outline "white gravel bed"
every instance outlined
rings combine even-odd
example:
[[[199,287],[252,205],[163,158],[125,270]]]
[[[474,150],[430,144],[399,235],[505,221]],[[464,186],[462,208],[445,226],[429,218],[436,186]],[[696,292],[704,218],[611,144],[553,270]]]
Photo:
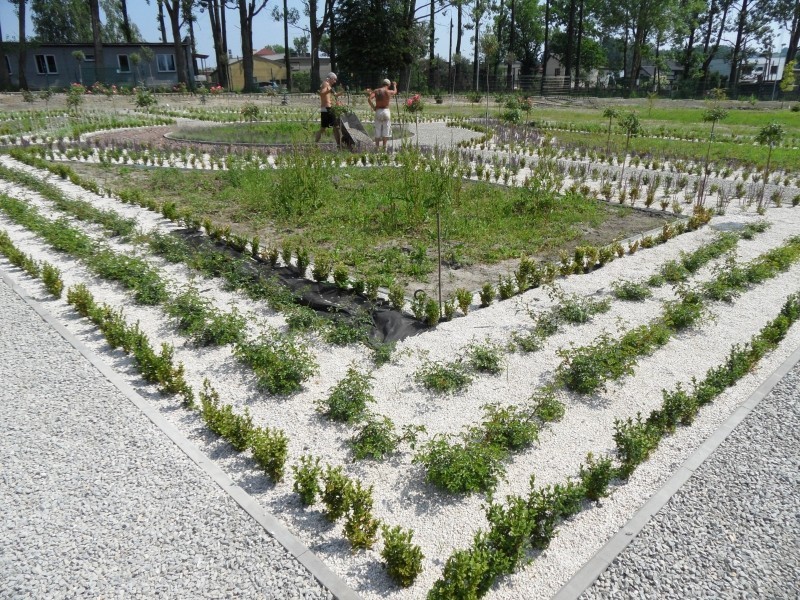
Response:
[[[0,280],[0,382],[0,416],[4,425],[0,443],[0,511],[4,515],[0,543],[0,598],[152,597],[329,599],[333,596],[318,584],[309,572],[248,515],[115,387]]]
[[[65,261],[64,278],[68,285],[86,276],[98,301],[125,304],[128,321],[139,320],[152,339],[176,344],[176,357],[187,365],[187,380],[197,390],[207,375],[225,403],[248,407],[256,423],[284,428],[290,440],[290,465],[306,452],[322,457],[324,462],[344,465],[348,473],[375,487],[376,516],[389,523],[411,528],[426,557],[425,570],[410,590],[395,589],[384,574],[376,551],[351,554],[339,526],[327,524],[318,506],[303,510],[291,489],[291,477],[273,488],[248,462],[208,434],[197,416],[175,410],[176,400],[146,394],[189,437],[215,458],[232,478],[278,517],[365,598],[423,598],[454,549],[468,546],[475,531],[485,526],[481,496],[453,497],[440,494],[424,483],[421,468],[411,464],[412,454],[407,449],[385,463],[352,463],[345,443],[355,429],[326,422],[313,406],[343,375],[351,361],[366,370],[372,367],[363,348],[333,348],[319,343],[315,349],[321,372],[305,385],[303,391],[288,398],[271,398],[255,390],[250,375],[233,361],[227,348],[198,351],[184,345],[157,309],[132,306],[115,287],[95,281]],[[527,493],[530,474],[541,484],[560,481],[576,472],[587,451],[602,453],[610,450],[613,418],[648,412],[661,401],[660,390],[691,379],[723,361],[731,345],[747,340],[768,320],[775,317],[787,294],[800,289],[800,268],[795,268],[743,295],[731,305],[713,304],[716,320],[673,339],[652,356],[641,359],[634,375],[608,387],[607,391],[586,399],[561,392],[568,407],[563,422],[545,427],[535,448],[513,457],[496,496]],[[451,360],[472,340],[508,340],[512,331],[532,323],[522,307],[526,302],[540,310],[552,304],[543,290],[533,290],[514,300],[494,304],[401,343],[395,361],[375,371],[374,412],[388,416],[398,425],[426,423],[429,434],[457,431],[482,419],[481,405],[492,402],[523,404],[538,385],[549,380],[560,359],[554,351],[569,344],[587,344],[603,331],[615,331],[621,318],[625,329],[646,322],[661,313],[658,301],[636,304],[616,302],[611,313],[597,316],[591,324],[569,328],[548,340],[544,350],[530,355],[507,354],[505,373],[497,377],[479,376],[466,392],[452,396],[431,395],[412,381],[424,353],[434,359]],[[759,369],[702,411],[694,425],[663,441],[654,458],[643,466],[600,507],[592,507],[565,523],[549,549],[525,569],[499,583],[489,596],[495,598],[548,597],[667,479],[673,470],[800,341],[796,327],[777,351],[765,359]],[[705,228],[616,261],[591,274],[559,281],[565,291],[584,294],[610,290],[613,280],[645,278],[665,261],[712,239]],[[800,211],[786,208],[766,212],[773,227],[750,242],[740,241],[740,258],[757,256],[800,230]],[[80,334],[91,347],[122,367],[128,362],[117,353],[110,353],[89,324],[75,321],[72,310],[61,301],[47,300],[45,306]],[[61,259],[0,219],[22,249],[61,266]],[[732,209],[727,216],[714,218],[714,222],[751,221],[759,217]],[[17,272],[14,276],[38,297],[43,295],[38,285]],[[218,290],[209,289],[208,296],[218,302]],[[141,388],[134,373],[126,376]]]

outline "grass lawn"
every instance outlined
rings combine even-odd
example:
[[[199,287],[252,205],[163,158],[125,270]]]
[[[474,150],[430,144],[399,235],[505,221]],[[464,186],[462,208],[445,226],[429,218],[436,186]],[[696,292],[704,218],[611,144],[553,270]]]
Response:
[[[378,275],[384,284],[395,279],[425,280],[434,267],[433,252],[436,246],[436,211],[439,207],[446,262],[461,265],[490,264],[527,254],[556,259],[560,250],[571,252],[577,244],[606,244],[618,238],[661,226],[663,219],[620,206],[600,202],[575,194],[542,199],[528,189],[507,187],[483,182],[469,182],[435,170],[420,168],[419,157],[413,153],[399,160],[399,165],[366,168],[333,166],[320,160],[321,154],[293,152],[282,169],[237,168],[215,172],[74,164],[74,168],[118,192],[176,202],[179,209],[200,219],[209,218],[217,225],[229,224],[234,232],[250,237],[258,235],[264,243],[295,247],[301,245],[316,254],[321,247],[335,255],[336,259],[362,272]]]

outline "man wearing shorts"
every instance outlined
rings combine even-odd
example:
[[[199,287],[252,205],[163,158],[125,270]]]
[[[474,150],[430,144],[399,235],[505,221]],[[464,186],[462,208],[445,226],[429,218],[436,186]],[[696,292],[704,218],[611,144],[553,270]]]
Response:
[[[333,113],[330,111],[333,97],[338,95],[332,90],[337,81],[337,75],[331,71],[321,85],[319,90],[320,100],[321,125],[319,130],[316,134],[315,141],[318,143],[325,129],[332,128],[337,147],[341,147],[341,142],[339,124]]]
[[[392,82],[388,79],[384,79],[382,86],[370,92],[368,102],[375,112],[374,129],[375,144],[379,148],[382,140],[384,149],[388,148],[387,147],[388,140],[391,136],[391,118],[389,106],[391,101],[391,97],[397,94],[397,86],[396,82]]]

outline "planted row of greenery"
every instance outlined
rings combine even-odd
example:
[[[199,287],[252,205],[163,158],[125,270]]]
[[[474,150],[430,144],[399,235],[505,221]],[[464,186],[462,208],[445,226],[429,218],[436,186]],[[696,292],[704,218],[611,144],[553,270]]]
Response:
[[[237,313],[226,314],[213,310],[189,290],[176,296],[167,307],[167,313],[179,317],[179,329],[191,336],[198,343],[225,343],[236,340],[234,354],[253,369],[260,387],[272,393],[285,394],[298,390],[303,382],[315,372],[316,368],[313,356],[307,348],[290,337],[273,330],[263,333],[259,339],[250,341],[241,338],[245,323]],[[90,269],[101,277],[118,282],[132,291],[137,302],[146,305],[154,305],[166,302],[169,298],[166,286],[157,271],[140,258],[117,253],[105,248],[97,248],[90,237],[61,220],[51,221],[42,217],[36,209],[20,201],[0,194],[0,208],[18,223],[38,234],[56,249],[70,253],[83,260]]]
[[[193,409],[195,400],[193,391],[185,381],[183,364],[174,364],[172,345],[162,344],[160,353],[156,353],[138,325],[128,326],[122,313],[105,304],[99,305],[85,285],[79,284],[68,289],[67,300],[79,313],[97,325],[112,348],[119,347],[133,356],[136,365],[145,380],[157,384],[164,394],[179,394],[185,407]],[[322,479],[323,487],[314,479],[318,473],[302,458],[300,467],[294,467],[296,475],[295,488],[310,505],[318,492],[326,505],[326,514],[332,522],[345,515],[345,535],[355,549],[369,549],[375,544],[380,523],[373,515],[372,487],[364,488],[360,481],[353,481],[344,475],[340,466],[334,469],[329,466]],[[252,450],[254,460],[274,483],[283,480],[288,452],[288,439],[283,430],[255,427],[247,409],[242,416],[235,413],[232,406],[222,404],[217,392],[206,378],[200,395],[201,415],[210,430],[228,441],[237,451]],[[384,548],[382,552],[389,574],[399,585],[410,586],[421,571],[423,556],[419,546],[412,544],[412,531],[383,525]],[[48,288],[58,297],[63,287],[57,270],[46,263],[41,267],[28,256],[16,249],[6,233],[0,230],[0,252],[35,276],[42,276]],[[49,271],[58,285],[48,279]]]
[[[0,165],[0,179],[20,184],[36,192],[46,199],[52,202],[57,209],[73,216],[78,220],[96,223],[102,227],[110,236],[127,236],[134,232],[136,224],[135,220],[131,218],[124,218],[114,211],[98,209],[89,202],[70,199],[55,186],[27,173]],[[66,179],[69,175],[62,171],[57,174]]]
[[[39,235],[55,249],[71,254],[85,262],[88,268],[100,276],[120,283],[125,287],[133,291],[135,300],[140,304],[149,305],[159,304],[168,298],[166,285],[157,272],[142,259],[113,252],[106,248],[98,247],[88,235],[73,227],[64,218],[53,221],[42,217],[36,209],[21,201],[0,193],[0,207],[12,220]]]
[[[41,278],[46,289],[56,298],[60,298],[63,290],[64,285],[61,277],[61,273],[59,269],[47,261],[38,261],[29,254],[25,254],[15,246],[6,232],[0,229],[0,252],[8,259],[11,264],[20,268],[33,278]]]
[[[353,480],[345,475],[341,466],[335,468],[328,464],[323,471],[318,457],[303,455],[299,464],[292,467],[295,477],[293,488],[304,506],[312,506],[318,498],[322,501],[326,518],[333,523],[344,517],[344,534],[354,549],[371,549],[377,540],[378,529],[382,528],[384,548],[381,554],[387,564],[387,571],[394,581],[404,587],[410,586],[421,571],[423,555],[420,548],[412,543],[413,532],[398,527],[390,528],[373,516],[372,485],[365,489],[359,480]]]
[[[785,271],[800,259],[800,237],[794,236],[779,247],[769,251],[744,266],[739,266],[734,262],[730,262],[718,272],[713,280],[704,284],[698,291],[679,287],[677,300],[665,302],[662,316],[649,324],[635,328],[619,336],[613,337],[606,333],[600,336],[590,345],[560,350],[560,354],[564,360],[558,367],[557,378],[566,388],[584,394],[593,393],[603,388],[607,379],[615,380],[632,373],[638,357],[652,353],[657,348],[664,345],[672,335],[691,326],[707,314],[706,300],[730,300],[752,285],[756,285]]]
[[[663,436],[672,432],[679,424],[690,425],[699,409],[751,371],[764,355],[776,347],[800,316],[800,294],[794,293],[787,299],[778,317],[769,323],[744,346],[734,346],[724,364],[709,370],[702,382],[693,381],[693,393],[685,392],[680,385],[672,392],[665,391],[662,407],[653,411],[647,420],[637,419],[617,420],[615,427],[615,438],[619,467],[609,458],[595,458],[590,452],[576,479],[568,479],[565,483],[536,489],[533,476],[528,497],[508,496],[504,506],[490,501],[485,510],[491,529],[477,533],[470,548],[455,551],[445,564],[443,575],[435,584],[427,596],[429,600],[449,600],[453,598],[480,598],[486,594],[498,578],[514,572],[519,565],[526,564],[532,551],[547,548],[559,523],[587,507],[587,501],[596,501],[608,494],[610,485],[615,478],[627,479],[639,464],[648,458]]]

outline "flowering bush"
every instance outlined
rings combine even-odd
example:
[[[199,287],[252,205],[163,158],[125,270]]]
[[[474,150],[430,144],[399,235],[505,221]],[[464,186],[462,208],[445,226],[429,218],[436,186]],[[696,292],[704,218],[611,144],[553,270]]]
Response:
[[[419,94],[415,94],[407,99],[405,103],[405,110],[412,113],[420,112],[423,110],[424,106],[421,95]]]
[[[178,93],[186,93],[187,91],[187,86],[184,82],[179,82],[179,83],[174,86],[173,85],[172,91]]]
[[[212,95],[216,95],[220,94],[224,92],[224,88],[220,85],[216,85],[218,86],[213,86],[210,88],[210,92]]]

